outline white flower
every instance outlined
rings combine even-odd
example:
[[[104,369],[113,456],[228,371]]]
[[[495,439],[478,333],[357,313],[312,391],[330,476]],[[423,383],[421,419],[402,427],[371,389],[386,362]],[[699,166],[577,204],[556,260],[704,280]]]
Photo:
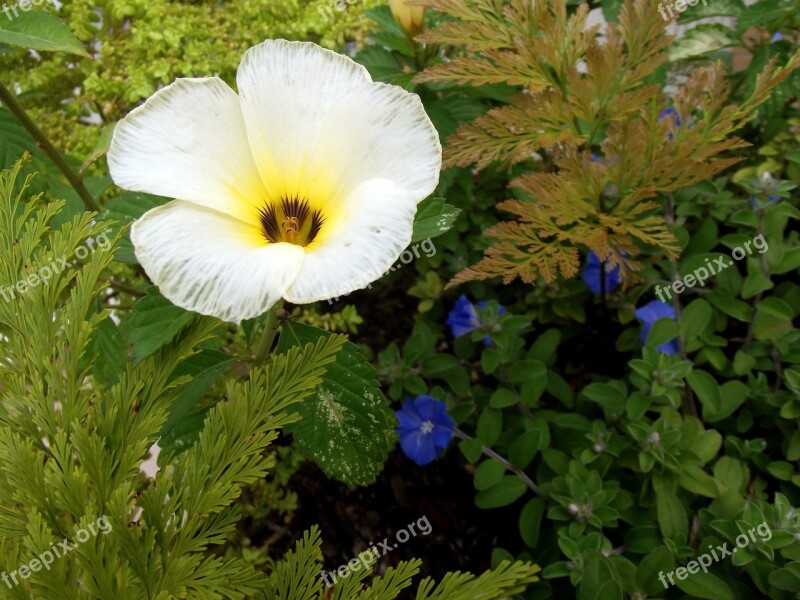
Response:
[[[373,82],[365,69],[348,58],[309,43],[269,40],[247,51],[237,73],[238,95],[219,78],[180,79],[156,94],[118,123],[108,156],[112,178],[121,187],[177,199],[147,213],[133,225],[131,236],[139,262],[164,296],[185,309],[235,322],[262,314],[282,298],[294,303],[307,303],[345,295],[372,282],[386,272],[410,242],[416,205],[435,189],[441,166],[441,147],[437,134],[418,97],[396,86]]]

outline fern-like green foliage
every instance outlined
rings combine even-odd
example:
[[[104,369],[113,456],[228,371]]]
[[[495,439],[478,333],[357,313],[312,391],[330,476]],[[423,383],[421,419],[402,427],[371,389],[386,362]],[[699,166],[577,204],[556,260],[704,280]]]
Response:
[[[318,533],[314,530],[268,574],[236,556],[220,556],[210,548],[225,543],[242,515],[235,502],[244,487],[264,478],[276,460],[268,450],[281,428],[301,418],[293,408],[319,386],[347,339],[342,335],[326,335],[304,346],[295,346],[252,370],[246,380],[228,380],[223,399],[212,406],[197,440],[150,478],[139,471],[190,378],[180,370],[223,327],[218,320],[196,316],[169,342],[136,361],[129,360],[104,384],[94,376],[93,367],[104,347],[104,325],[117,316],[99,301],[109,288],[104,276],[116,252],[119,235],[91,253],[76,251],[108,227],[87,212],[56,228],[51,225],[64,203],[41,205],[39,197],[26,197],[30,177],[20,181],[22,161],[0,175],[0,349],[0,598],[136,600],[268,598],[274,600],[301,598],[374,599],[395,598],[418,571],[419,561],[406,562],[368,584],[366,571],[327,591],[322,587]],[[473,598],[476,589],[486,598],[500,598],[536,580],[537,567],[520,563],[502,567],[477,579],[470,575],[450,575],[437,587],[423,579],[419,598]],[[70,552],[54,557],[52,552],[63,540]],[[49,278],[40,270],[44,264],[54,267]],[[39,559],[50,552],[47,569]]]
[[[728,153],[747,144],[733,135],[779,83],[800,64],[799,53],[784,67],[768,64],[746,101],[737,106],[728,103],[729,91],[720,64],[696,69],[671,101],[678,117],[658,118],[671,102],[652,78],[668,57],[664,22],[649,0],[627,0],[621,11],[618,24],[609,24],[603,40],[597,35],[599,26],[587,27],[588,5],[582,5],[569,15],[565,0],[424,0],[424,4],[451,17],[417,39],[430,44],[455,45],[462,49],[448,61],[433,66],[418,76],[419,82],[454,82],[470,85],[508,83],[521,89],[509,104],[495,108],[459,130],[447,141],[444,163],[448,166],[530,165],[528,171],[511,182],[515,197],[498,205],[516,218],[496,225],[484,232],[492,241],[482,261],[458,274],[449,285],[500,276],[506,284],[518,277],[528,283],[577,275],[581,250],[588,248],[609,263],[609,269],[621,264],[623,278],[642,268],[641,254],[654,247],[674,257],[679,247],[669,231],[660,195],[706,180],[739,161]],[[542,161],[532,161],[535,152]]]
[[[129,364],[115,384],[103,390],[91,381],[92,334],[109,313],[98,309],[97,298],[106,286],[101,275],[114,256],[112,251],[91,253],[85,264],[64,269],[46,284],[29,289],[22,298],[0,303],[0,324],[4,338],[0,380],[0,500],[1,569],[9,574],[65,537],[77,549],[7,591],[24,598],[241,598],[258,592],[266,577],[238,559],[225,560],[205,554],[208,546],[223,542],[236,524],[238,513],[231,505],[243,486],[264,476],[274,460],[262,453],[283,425],[297,418],[289,409],[315,387],[346,338],[331,335],[314,346],[293,349],[264,368],[252,370],[249,381],[229,384],[225,400],[214,407],[196,444],[150,481],[139,474],[139,467],[166,421],[170,404],[187,381],[172,375],[220,325],[213,319],[196,319],[172,344],[134,366]],[[2,265],[0,283],[5,289],[28,276],[28,270],[74,254],[77,247],[104,228],[87,213],[53,232],[47,226],[60,207],[56,204],[35,211],[33,199],[23,202],[24,190],[12,192],[19,165],[0,180]],[[83,543],[74,543],[76,529],[107,515],[113,530]]]
[[[263,600],[279,598],[283,600],[392,600],[398,597],[399,592],[411,586],[413,577],[418,573],[421,560],[403,561],[396,567],[388,569],[382,576],[374,578],[369,586],[364,583],[370,571],[362,570],[354,571],[345,579],[329,588],[325,587],[319,575],[321,567],[322,555],[318,530],[314,527],[276,567],[272,574],[269,586],[263,596]],[[428,577],[420,581],[415,598],[419,600],[499,600],[524,591],[527,585],[538,581],[539,567],[519,562],[513,563],[504,560],[497,568],[478,577],[470,573],[449,573],[438,583]]]

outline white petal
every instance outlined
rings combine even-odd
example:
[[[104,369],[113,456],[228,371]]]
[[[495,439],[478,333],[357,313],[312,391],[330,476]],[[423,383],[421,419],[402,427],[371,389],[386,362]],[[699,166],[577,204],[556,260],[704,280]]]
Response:
[[[315,195],[315,188],[319,187],[322,196],[328,179],[336,174],[324,171],[316,154],[317,142],[328,116],[353,88],[363,87],[371,83],[366,69],[344,56],[322,48],[312,43],[269,40],[248,50],[238,70],[237,79],[242,109],[253,154],[265,185],[273,201],[279,200],[276,196],[301,193],[305,196]]]
[[[377,178],[388,179],[409,190],[419,202],[431,194],[438,183],[442,162],[442,149],[437,131],[428,117],[418,96],[410,93],[397,86],[372,82],[369,86],[355,88],[337,104],[324,126],[317,152],[329,165],[329,169],[342,175],[337,192],[345,194],[367,180]]]
[[[262,314],[278,301],[301,269],[304,258],[303,248],[295,245],[265,243],[259,229],[231,217],[189,202],[174,201],[148,212],[133,225],[131,236],[138,260],[161,293],[176,305],[206,315],[215,316],[226,321],[237,322]]]
[[[342,212],[348,217],[333,224],[325,223],[322,227],[333,226],[334,230],[329,233],[322,242],[310,245],[306,250],[306,257],[299,274],[283,296],[289,301],[300,304],[333,298],[364,288],[387,272],[410,242],[417,199],[406,190],[387,180],[371,180],[361,185],[347,200]]]
[[[251,152],[237,94],[219,78],[180,79],[158,92],[117,124],[108,156],[111,175],[116,184],[126,189],[186,200],[229,214],[242,220],[257,222],[257,208],[263,204],[265,192]]]

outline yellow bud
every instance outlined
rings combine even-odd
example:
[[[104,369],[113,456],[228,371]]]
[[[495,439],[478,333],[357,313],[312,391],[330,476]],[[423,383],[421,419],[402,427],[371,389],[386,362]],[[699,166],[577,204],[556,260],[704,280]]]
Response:
[[[395,19],[405,31],[409,37],[414,37],[422,30],[423,26],[425,10],[425,6],[413,6],[406,4],[407,0],[389,0],[389,5],[392,13]]]

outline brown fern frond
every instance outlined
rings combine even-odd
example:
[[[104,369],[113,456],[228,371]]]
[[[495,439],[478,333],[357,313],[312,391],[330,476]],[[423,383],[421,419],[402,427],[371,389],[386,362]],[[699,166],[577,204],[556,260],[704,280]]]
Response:
[[[547,172],[528,172],[510,183],[521,199],[507,200],[497,206],[514,217],[487,229],[483,235],[492,242],[481,261],[458,274],[448,285],[500,276],[506,284],[518,277],[527,283],[576,275],[582,250],[589,248],[610,265],[620,265],[623,280],[642,268],[639,249],[655,247],[674,258],[680,249],[663,216],[659,196],[711,178],[740,160],[730,153],[748,145],[733,134],[769,96],[770,91],[800,65],[800,51],[782,68],[771,62],[757,80],[750,97],[738,106],[730,104],[728,84],[721,64],[694,70],[671,103],[656,85],[645,85],[646,79],[668,59],[666,49],[672,39],[665,35],[665,23],[649,0],[627,0],[620,11],[619,25],[608,25],[605,42],[598,41],[596,28],[587,28],[588,5],[569,11],[565,0],[415,0],[454,18],[417,39],[447,46],[452,58],[419,74],[417,82],[455,82],[474,85],[505,83],[521,88],[507,105],[494,108],[471,123],[458,128],[445,145],[445,165],[484,168],[492,164],[511,165],[523,162],[538,152],[546,158]],[[661,113],[672,104],[679,119]]]
[[[583,138],[574,131],[567,108],[561,101],[558,93],[550,91],[539,94],[520,94],[514,97],[511,105],[493,109],[472,123],[461,127],[448,139],[445,151],[445,166],[466,166],[473,164],[483,168],[496,161],[508,164],[514,164],[530,158],[532,154],[543,147],[549,147],[559,143],[580,143]]]

